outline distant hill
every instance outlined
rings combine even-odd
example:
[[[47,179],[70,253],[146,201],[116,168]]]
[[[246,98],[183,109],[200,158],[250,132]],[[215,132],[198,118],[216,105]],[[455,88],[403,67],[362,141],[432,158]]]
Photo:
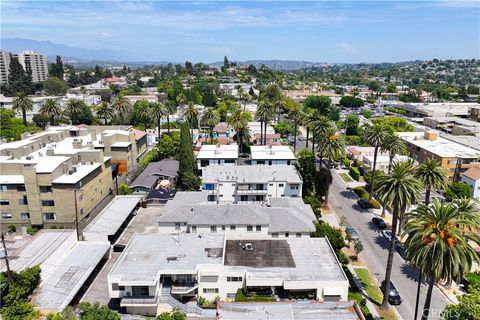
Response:
[[[325,66],[330,64],[323,62],[311,62],[307,61],[287,60],[248,60],[246,61],[231,61],[237,63],[237,65],[249,65],[251,64],[258,68],[263,65],[271,69],[284,70],[294,70],[313,67],[320,67]],[[215,67],[219,67],[223,66],[223,61],[208,64]]]
[[[67,46],[68,45],[59,44],[49,41],[40,41],[28,39],[12,38],[1,38],[1,49],[6,51],[19,52],[25,50],[32,50],[46,55],[49,57],[54,57],[57,55],[61,55],[64,61],[79,61],[77,62],[96,60],[132,61],[132,55],[126,52],[122,52],[109,49],[89,49]]]

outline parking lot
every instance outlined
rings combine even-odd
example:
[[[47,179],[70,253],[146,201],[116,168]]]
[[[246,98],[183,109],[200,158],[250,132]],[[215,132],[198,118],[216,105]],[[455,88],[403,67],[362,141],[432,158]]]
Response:
[[[146,234],[158,232],[158,225],[157,220],[164,210],[164,206],[153,206],[146,208],[140,208],[136,216],[133,217],[116,242],[115,245],[125,245],[128,243],[135,232]],[[84,284],[86,286],[90,285],[85,294],[80,301],[91,302],[97,302],[108,305],[110,301],[108,294],[107,277],[110,271],[119,257],[121,253],[110,250],[110,258],[101,268],[101,270],[96,270],[97,275],[91,284]]]

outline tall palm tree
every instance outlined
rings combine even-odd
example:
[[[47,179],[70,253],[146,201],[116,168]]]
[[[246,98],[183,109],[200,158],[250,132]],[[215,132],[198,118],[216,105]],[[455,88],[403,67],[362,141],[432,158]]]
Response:
[[[160,141],[161,137],[161,127],[160,129],[161,124],[161,120],[164,116],[168,114],[166,106],[162,103],[155,102],[150,104],[150,110],[151,114],[156,121],[157,125],[158,135],[158,141]]]
[[[64,114],[66,114],[72,121],[72,118],[76,115],[81,112],[84,105],[83,101],[76,99],[69,99],[66,103],[64,107]]]
[[[175,109],[175,104],[173,101],[169,100],[168,99],[165,103],[165,108],[167,121],[168,133],[170,136],[170,121],[169,116],[174,113],[175,113],[176,107]]]
[[[289,118],[294,122],[294,154],[296,153],[297,133],[298,129],[298,125],[301,119],[302,115],[302,106],[298,103],[294,103],[291,107],[288,113]]]
[[[309,136],[310,132],[311,116],[311,111],[304,107],[301,119],[301,123],[306,129],[306,147],[308,150]]]
[[[330,129],[334,128],[334,125],[328,117],[321,115],[317,112],[315,112],[311,115],[310,120],[310,125],[312,133],[312,151],[316,150],[315,149],[315,141],[318,140],[318,137],[324,134]]]
[[[392,238],[390,242],[386,271],[383,301],[381,307],[383,309],[388,309],[388,293],[390,289],[390,281],[395,249],[395,236],[398,222],[398,218],[401,213],[401,210],[418,201],[422,188],[422,184],[414,175],[413,163],[410,161],[404,161],[400,162],[395,162],[392,166],[390,175],[383,175],[379,176],[376,186],[377,194],[384,204],[392,208]]]
[[[32,111],[33,109],[33,102],[31,98],[23,92],[18,92],[13,100],[13,104],[12,109],[17,112],[20,111],[22,112],[23,123],[26,127],[27,126],[27,122],[26,115],[27,111]]]
[[[48,117],[50,118],[49,124],[53,126],[55,121],[55,117],[57,117],[62,113],[61,108],[59,104],[55,99],[49,98],[50,99],[46,99],[44,103],[39,110],[39,112],[44,114]]]
[[[337,133],[336,129],[331,127],[332,128],[327,128],[325,132],[320,136],[318,143],[317,150],[319,154],[320,160],[321,164],[323,159],[326,156],[331,164],[332,159],[340,157],[344,154],[345,146],[342,136]]]
[[[151,106],[149,102],[145,100],[140,100],[135,103],[137,109],[139,114],[143,119],[144,121],[144,129],[147,130],[148,124],[151,114]]]
[[[217,125],[220,120],[220,118],[218,114],[214,108],[210,107],[211,108],[206,108],[206,109],[203,114],[200,121],[201,125],[209,128],[210,132],[209,137],[210,135],[210,140],[212,143],[213,139],[213,128]]]
[[[193,127],[196,121],[197,121],[198,113],[197,109],[195,109],[193,102],[190,102],[185,110],[184,114],[185,118],[187,121],[191,130],[191,135],[193,138]]]
[[[437,160],[431,158],[427,159],[418,166],[416,170],[415,175],[423,184],[426,191],[425,196],[425,200],[424,204],[428,206],[430,202],[430,196],[432,188],[437,190],[440,189],[444,189],[448,183],[448,172],[443,168]],[[418,280],[417,289],[415,311],[415,319],[419,311],[418,310],[420,292],[422,280],[422,273],[420,269]]]
[[[352,88],[350,92],[355,99],[357,97],[359,93],[359,89],[355,87],[353,88]]]
[[[243,111],[247,110],[246,109],[246,105],[250,98],[250,95],[241,88],[243,90],[240,92],[239,93],[239,98],[242,103],[243,101]],[[240,89],[238,90],[240,91]]]
[[[475,204],[469,200],[458,200],[453,203],[441,203],[438,199],[434,199],[431,206],[421,205],[408,214],[404,234],[407,238],[406,243],[406,253],[408,260],[418,267],[423,274],[427,276],[428,282],[428,289],[421,320],[428,320],[431,299],[434,283],[440,280],[449,281],[460,280],[463,275],[471,270],[473,262],[480,262],[480,256],[469,242],[470,240],[480,246],[480,236],[478,232],[480,228],[480,213]]]
[[[104,119],[104,124],[107,125],[108,121],[108,119],[113,119],[115,113],[113,109],[108,103],[104,102],[103,102],[97,107],[96,114],[97,116]]]
[[[266,130],[268,123],[272,118],[274,113],[274,107],[269,103],[263,100],[258,104],[258,105],[255,117],[261,124],[261,143],[262,145],[266,144]]]
[[[115,100],[112,105],[122,124],[125,124],[126,122],[127,115],[129,114],[131,107],[130,102],[123,96],[118,96]]]
[[[375,174],[378,152],[381,147],[384,143],[386,137],[389,132],[387,127],[379,124],[375,124],[372,126],[368,127],[365,133],[365,139],[367,143],[374,147],[374,158],[371,179],[369,186],[369,200],[371,200],[373,195],[373,187],[376,174]]]
[[[184,109],[186,101],[187,103],[187,98],[185,94],[183,93],[179,93],[176,98],[176,101],[179,107],[180,115],[183,116],[185,111]]]
[[[406,146],[403,140],[397,135],[392,132],[390,132],[385,138],[385,139],[381,147],[382,152],[383,151],[388,151],[389,155],[389,160],[388,171],[389,175],[391,171],[391,168],[395,155],[404,153],[405,149],[406,151]],[[382,217],[385,217],[385,213],[386,207],[384,204],[382,207]]]
[[[239,150],[239,153],[243,152],[242,151],[243,138],[242,134],[247,130],[248,130],[248,122],[247,113],[242,111],[241,109],[236,109],[227,120],[227,121],[231,127],[232,126],[235,130],[237,135],[237,142]]]

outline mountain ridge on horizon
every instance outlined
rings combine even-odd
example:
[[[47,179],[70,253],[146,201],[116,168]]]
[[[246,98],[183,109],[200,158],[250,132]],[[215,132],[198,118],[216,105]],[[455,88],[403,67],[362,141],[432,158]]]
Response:
[[[50,60],[54,59],[56,55],[60,55],[65,61],[79,63],[89,63],[94,62],[116,64],[135,64],[140,65],[178,63],[182,64],[184,62],[162,61],[139,59],[133,58],[134,53],[126,51],[124,52],[107,48],[99,49],[89,49],[60,44],[47,40],[38,40],[19,38],[1,38],[1,50],[16,52],[24,50],[32,50],[46,55]],[[418,62],[423,60],[394,62],[358,63],[342,63],[316,62],[301,60],[275,59],[252,59],[242,61],[230,60],[233,62],[246,65],[251,64],[258,67],[263,64],[272,69],[293,70],[305,68],[318,67],[333,65],[377,64],[389,64]],[[217,61],[209,63],[204,63],[211,66],[218,67],[223,66],[223,61]]]

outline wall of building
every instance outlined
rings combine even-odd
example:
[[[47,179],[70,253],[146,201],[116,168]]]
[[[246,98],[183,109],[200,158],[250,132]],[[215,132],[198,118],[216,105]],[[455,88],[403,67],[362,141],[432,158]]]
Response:
[[[472,198],[474,198],[478,200],[480,200],[480,180],[475,180],[468,178],[470,177],[462,176],[461,181],[464,183],[469,185],[472,189]]]

